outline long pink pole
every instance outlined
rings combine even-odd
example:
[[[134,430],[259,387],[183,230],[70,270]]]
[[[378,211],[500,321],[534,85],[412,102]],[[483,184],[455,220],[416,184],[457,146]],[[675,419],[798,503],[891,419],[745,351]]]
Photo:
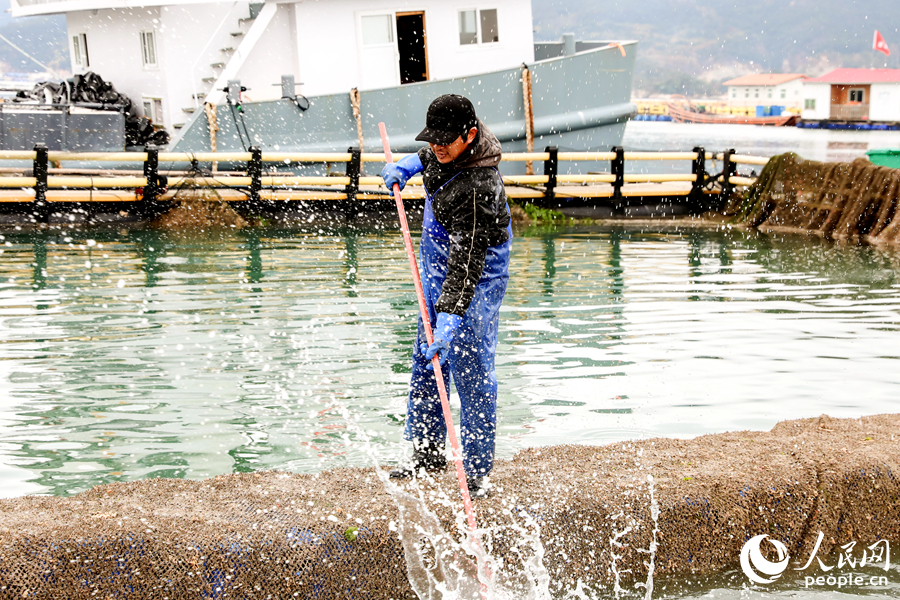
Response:
[[[474,532],[477,527],[470,495],[462,461],[462,457],[450,408],[448,394],[445,386],[438,354],[433,357],[432,362],[445,421],[469,527]],[[393,185],[393,194],[397,208],[402,234],[412,273],[419,305],[419,310],[424,326],[427,342],[429,346],[433,343],[433,334],[414,250],[398,183]],[[389,164],[393,162],[385,125],[382,121],[379,126],[385,157],[385,161]]]

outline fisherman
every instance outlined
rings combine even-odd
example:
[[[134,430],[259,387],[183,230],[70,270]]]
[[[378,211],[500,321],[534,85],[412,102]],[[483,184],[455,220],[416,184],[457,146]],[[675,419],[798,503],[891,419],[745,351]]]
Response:
[[[470,492],[475,498],[487,495],[487,475],[492,470],[495,444],[497,388],[495,359],[499,322],[499,309],[506,291],[512,231],[504,187],[498,168],[502,151],[499,141],[477,117],[472,103],[462,95],[448,94],[436,98],[427,109],[426,126],[416,138],[430,145],[384,168],[382,176],[389,190],[396,182],[402,189],[412,176],[422,171],[427,196],[420,247],[420,270],[426,305],[433,328],[434,342],[428,346],[420,315],[415,344],[404,438],[413,442],[413,464],[390,471],[391,478],[412,478],[422,469],[432,472],[446,469],[445,440],[447,432],[431,359],[438,354],[441,365],[450,364],[442,371],[448,390],[451,373],[461,400],[461,435],[464,467]]]

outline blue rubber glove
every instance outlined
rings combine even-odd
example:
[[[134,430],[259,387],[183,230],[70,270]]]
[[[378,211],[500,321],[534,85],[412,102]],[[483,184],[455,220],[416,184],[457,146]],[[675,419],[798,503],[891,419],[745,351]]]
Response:
[[[428,364],[426,368],[429,370],[433,370],[432,358],[440,351],[440,356],[439,360],[442,367],[446,363],[449,353],[451,343],[456,331],[459,327],[462,321],[462,317],[458,315],[446,313],[439,313],[436,323],[433,330],[433,342],[430,347],[425,343],[420,344],[420,351],[424,354]]]
[[[382,177],[388,190],[393,191],[393,184],[398,184],[401,191],[403,190],[408,180],[414,175],[424,170],[423,164],[416,153],[403,157],[399,162],[387,164],[382,171]]]

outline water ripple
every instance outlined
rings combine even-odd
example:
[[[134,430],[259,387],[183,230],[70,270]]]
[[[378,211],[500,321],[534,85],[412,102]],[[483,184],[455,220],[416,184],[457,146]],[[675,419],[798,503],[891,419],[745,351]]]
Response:
[[[402,247],[395,233],[315,230],[236,234],[204,240],[185,240],[149,232],[70,234],[6,235],[0,267],[0,379],[5,400],[0,409],[0,478],[5,495],[39,492],[65,495],[100,483],[154,476],[201,478],[223,473],[271,468],[305,471],[365,462],[335,407],[348,405],[387,455],[399,456],[417,308]],[[505,458],[525,446],[559,443],[599,443],[646,436],[686,436],[743,428],[768,428],[781,419],[820,415],[851,416],[892,411],[900,378],[895,334],[900,326],[900,262],[896,254],[867,248],[834,246],[818,240],[710,232],[665,233],[586,228],[514,239],[509,290],[503,309],[497,369],[501,384],[498,453]]]

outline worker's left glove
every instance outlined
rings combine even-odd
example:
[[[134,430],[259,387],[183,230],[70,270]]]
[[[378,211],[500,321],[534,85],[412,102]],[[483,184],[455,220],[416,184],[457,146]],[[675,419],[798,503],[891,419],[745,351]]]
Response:
[[[433,330],[433,343],[429,346],[425,343],[420,344],[420,349],[428,363],[427,370],[433,370],[432,358],[440,352],[439,360],[442,367],[446,363],[449,353],[451,343],[456,331],[459,327],[462,321],[462,316],[442,312],[438,314],[438,318]]]
[[[393,191],[393,184],[398,184],[401,191],[403,190],[407,181],[414,175],[425,170],[417,153],[406,156],[396,163],[390,163],[385,166],[382,172],[382,177],[388,190]]]

